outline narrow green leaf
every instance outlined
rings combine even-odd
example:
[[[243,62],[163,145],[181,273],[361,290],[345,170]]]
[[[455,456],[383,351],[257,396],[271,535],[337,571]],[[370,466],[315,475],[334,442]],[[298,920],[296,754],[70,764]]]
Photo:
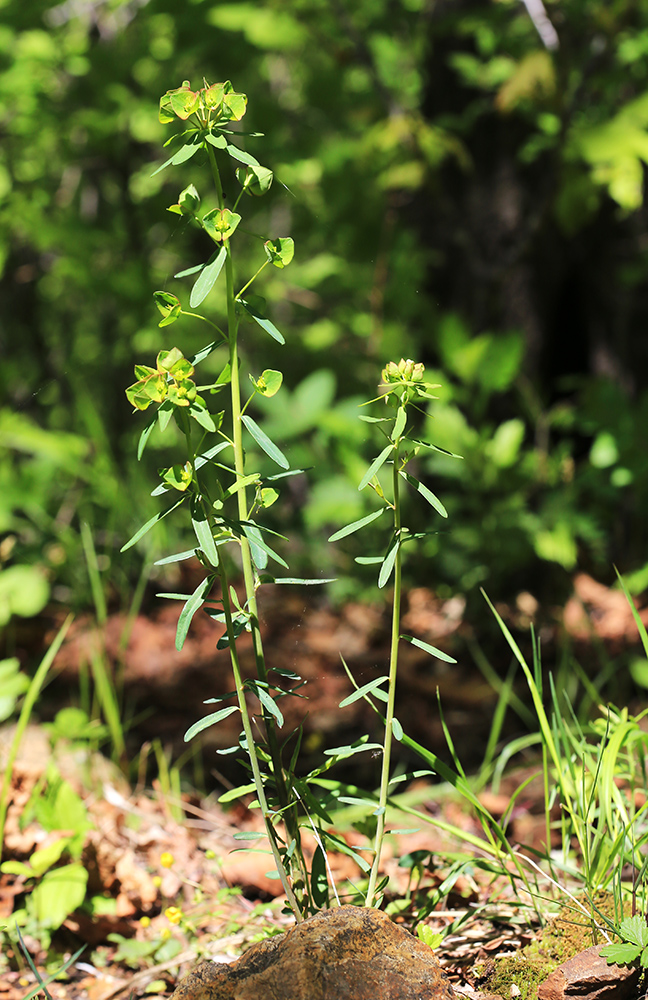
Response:
[[[289,469],[289,463],[285,456],[251,417],[244,415],[240,418],[249,432],[259,446],[276,464],[285,469]]]
[[[174,274],[174,278],[178,279],[183,277],[190,276],[201,271],[205,267],[205,263],[202,263],[183,270]]]
[[[198,470],[214,458],[222,451],[231,446],[230,441],[224,441],[214,446],[197,457],[195,463],[195,469]]]
[[[446,456],[463,460],[463,456],[459,455],[441,447],[419,439],[409,438],[410,441],[414,444],[422,446],[439,453],[446,455]]]
[[[210,433],[215,433],[217,429],[213,418],[205,406],[202,406],[195,402],[192,402],[188,409],[189,415],[201,426]]]
[[[227,489],[219,500],[215,501],[213,505],[216,510],[221,510],[226,500],[241,490],[254,483],[258,483],[260,478],[259,473],[254,473],[249,475],[238,478],[235,483]]]
[[[138,442],[137,453],[137,460],[140,461],[151,433],[157,421],[157,414],[142,431]]]
[[[311,894],[313,902],[317,908],[322,908],[328,904],[329,896],[329,889],[326,865],[326,859],[323,851],[320,845],[318,844],[312,858],[311,865]]]
[[[399,638],[425,651],[435,657],[450,663],[456,663],[457,661],[446,653],[431,645],[417,638],[405,635],[400,635]]]
[[[205,717],[192,725],[186,732],[184,736],[184,741],[188,742],[197,734],[221,721],[235,712],[239,711],[238,706],[229,706],[220,710]],[[255,787],[252,784],[252,789]]]
[[[334,542],[355,532],[374,521],[390,508],[385,507],[349,524],[332,534],[328,539],[329,542]]]
[[[365,557],[361,556],[355,557],[354,561],[361,565],[376,565],[382,563],[384,557],[379,555],[380,556],[373,556]]]
[[[237,299],[238,303],[242,306],[246,313],[272,337],[276,341],[282,345],[285,345],[285,339],[275,325],[247,300]]]
[[[187,559],[195,555],[195,549],[185,550],[185,551],[162,558],[156,561],[154,565],[158,566],[186,560]]]
[[[261,685],[255,685],[255,693],[261,703],[276,720],[279,727],[282,727],[284,723],[283,715],[275,702],[266,690]]]
[[[193,157],[202,146],[198,143],[189,143],[191,144],[186,144],[177,151],[171,159],[171,164],[175,165],[179,165]]]
[[[235,800],[256,790],[254,782],[228,790],[218,798],[218,803],[226,803]],[[235,752],[238,748],[238,747],[232,748]]]
[[[263,538],[258,528],[254,525],[248,525],[245,533],[248,540],[253,561],[258,570],[263,570],[267,567],[268,559],[268,554],[263,547]],[[257,544],[260,540],[261,545]]]
[[[395,441],[401,437],[407,421],[406,409],[403,406],[399,406],[392,431],[391,437],[392,441]]]
[[[208,591],[212,583],[212,577],[208,576],[201,582],[186,603],[181,612],[178,622],[176,634],[176,648],[179,652],[183,647],[189,628],[192,619],[195,614],[204,603],[204,596]]]
[[[245,832],[240,832],[233,835],[233,839],[238,840],[251,840],[266,839],[267,835],[264,833],[255,832],[251,831],[243,831]]]
[[[190,296],[190,304],[191,308],[197,308],[210,292],[218,277],[226,260],[227,252],[226,246],[222,246],[217,255],[212,257],[203,269],[193,287]]]
[[[264,540],[257,526],[244,524],[243,529],[253,551],[255,547],[261,550],[281,565],[288,569],[288,565]],[[261,565],[255,559],[255,563],[259,569],[264,569],[267,564]]]
[[[185,496],[165,511],[158,513],[148,520],[129,540],[120,550],[120,552],[125,552],[140,540],[156,523],[169,514],[184,502]]]
[[[362,490],[371,480],[385,462],[390,454],[393,450],[394,446],[390,443],[383,450],[372,463],[362,478],[362,479],[358,486],[358,490]]]
[[[254,157],[246,152],[239,149],[231,144],[227,144],[227,151],[230,156],[240,162],[252,166],[260,166],[259,161]]]
[[[374,679],[356,690],[339,703],[339,708],[343,708],[349,705],[371,693],[377,693],[383,683],[390,679],[386,676],[382,676]],[[386,693],[381,691],[380,693]]]
[[[396,559],[400,546],[399,540],[395,538],[388,550],[386,555],[383,560],[378,579],[378,587],[381,589],[385,586],[389,579],[393,570]]]
[[[356,746],[350,745],[342,746],[322,751],[325,756],[333,756],[342,758],[352,756],[367,751],[374,750],[378,750],[382,751],[383,748],[381,744],[373,743],[364,743]]]
[[[399,470],[399,474],[425,498],[437,511],[442,517],[448,517],[447,511],[441,502],[430,490],[414,477],[407,473],[403,470]]]
[[[192,525],[201,550],[212,567],[217,568],[219,564],[218,552],[214,540],[211,527],[208,519],[199,501],[192,502]]]
[[[321,585],[336,582],[336,578],[304,578],[274,578],[273,582],[276,584],[284,584],[308,586]]]
[[[402,741],[404,733],[401,725],[397,718],[393,717],[391,724],[392,732],[394,737],[398,742]]]

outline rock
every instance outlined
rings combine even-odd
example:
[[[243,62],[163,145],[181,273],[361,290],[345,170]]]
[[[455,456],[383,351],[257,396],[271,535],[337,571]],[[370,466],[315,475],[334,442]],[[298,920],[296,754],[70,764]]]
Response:
[[[578,997],[578,1000],[623,1000],[638,996],[637,988],[642,970],[631,966],[610,965],[600,954],[601,945],[590,947],[559,966],[538,988],[538,1000],[567,1000],[572,997]]]
[[[205,962],[183,979],[174,992],[172,1000],[455,1000],[452,988],[429,947],[402,928],[394,925],[384,912],[349,905],[318,913],[280,936],[269,938],[253,946],[229,967]]]

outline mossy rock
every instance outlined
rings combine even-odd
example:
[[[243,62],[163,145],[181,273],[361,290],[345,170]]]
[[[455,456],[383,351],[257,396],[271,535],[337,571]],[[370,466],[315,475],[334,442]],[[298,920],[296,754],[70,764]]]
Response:
[[[562,964],[594,944],[600,943],[592,923],[573,904],[562,908],[558,915],[548,923],[537,939],[514,955],[503,956],[494,960],[484,972],[480,986],[486,992],[510,998],[512,985],[520,990],[520,1000],[536,1000],[538,987],[545,980]],[[591,907],[591,902],[603,914],[611,919],[615,918],[614,898],[611,893],[599,892],[590,901],[582,897],[578,900],[586,907]]]

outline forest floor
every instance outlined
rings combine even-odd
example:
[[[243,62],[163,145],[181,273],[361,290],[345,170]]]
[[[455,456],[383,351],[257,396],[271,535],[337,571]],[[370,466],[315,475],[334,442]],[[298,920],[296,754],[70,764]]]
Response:
[[[87,903],[70,914],[52,938],[58,958],[47,952],[35,921],[23,928],[24,943],[43,976],[83,945],[86,951],[49,987],[53,1000],[111,1000],[120,996],[167,995],[199,957],[230,962],[253,942],[286,929],[293,920],[281,912],[280,884],[267,875],[273,860],[266,851],[242,851],[237,834],[260,831],[258,812],[241,802],[220,806],[214,784],[227,787],[233,777],[214,751],[236,741],[236,733],[220,726],[192,770],[201,793],[182,791],[161,773],[149,783],[145,752],[139,750],[140,778],[127,781],[122,768],[81,742],[52,738],[54,730],[34,721],[25,733],[14,769],[2,858],[27,863],[36,851],[50,847],[71,831],[49,828],[33,802],[52,779],[51,763],[82,803],[83,864],[88,873]],[[555,916],[565,901],[547,881],[539,903],[491,866],[487,851],[465,841],[485,837],[480,822],[456,792],[422,778],[408,784],[402,802],[430,820],[413,823],[411,815],[390,816],[391,828],[406,829],[386,839],[382,868],[390,878],[385,903],[393,918],[407,927],[415,926],[422,913],[429,932],[445,935],[435,951],[455,987],[469,997],[484,987],[494,957],[515,954],[539,936],[542,918]],[[127,705],[146,707],[129,736],[136,749],[156,741],[170,753],[182,747],[182,732],[204,712],[203,700],[228,690],[227,650],[214,655],[213,633],[198,619],[181,654],[173,651],[174,618],[163,612],[129,622],[116,615],[99,631],[88,620],[76,623],[55,664],[56,679],[48,693],[49,716],[69,701],[84,663],[99,651],[122,677]],[[374,722],[361,701],[342,711],[336,706],[352,689],[338,661],[342,651],[359,684],[383,670],[387,626],[383,608],[350,604],[338,612],[282,594],[282,604],[263,603],[270,661],[294,669],[308,681],[308,704],[293,698],[296,714],[309,707],[304,740],[307,756],[317,759],[322,749],[371,730]],[[435,667],[408,647],[402,660],[397,714],[408,734],[448,759],[435,692],[439,689],[446,722],[468,771],[478,769],[498,696],[473,661]],[[582,575],[575,580],[574,598],[544,628],[549,647],[559,628],[587,655],[594,640],[611,656],[637,642],[636,629],[623,595]],[[530,779],[508,820],[507,838],[530,856],[545,834],[544,798],[539,766],[529,757],[507,772],[496,787],[484,783],[478,798],[496,820],[506,813],[515,790]],[[461,649],[481,653],[464,621],[462,601],[439,601],[427,590],[410,591],[404,625],[413,634],[455,654]],[[37,982],[6,934],[0,969],[0,1000],[22,1000]],[[36,883],[25,875],[0,874],[0,933]],[[350,898],[363,873],[346,854],[330,854],[329,861],[337,892]],[[530,595],[521,594],[513,606],[500,609],[511,626],[524,631],[538,611]],[[336,832],[362,854],[363,839],[352,807],[336,816]],[[369,762],[366,773],[353,771],[356,784],[370,789],[375,778]],[[0,730],[0,764],[12,735],[11,726]],[[466,840],[447,833],[447,825],[466,833]],[[243,665],[251,654],[243,642]]]

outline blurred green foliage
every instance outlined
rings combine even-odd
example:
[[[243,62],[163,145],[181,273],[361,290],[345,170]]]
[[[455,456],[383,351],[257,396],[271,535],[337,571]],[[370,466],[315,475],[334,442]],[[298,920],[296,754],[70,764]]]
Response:
[[[517,587],[552,594],[577,566],[606,574],[615,559],[639,590],[648,586],[646,519],[648,467],[642,437],[648,414],[648,364],[644,168],[648,156],[648,0],[546,0],[560,46],[548,51],[523,5],[513,0],[262,0],[252,3],[111,0],[45,3],[4,5],[0,34],[0,296],[0,577],[18,566],[36,566],[56,599],[81,606],[89,602],[80,523],[91,524],[110,599],[125,602],[144,552],[114,557],[122,543],[157,506],[145,486],[160,461],[152,435],[143,475],[135,465],[136,426],[123,394],[136,360],[153,360],[161,337],[152,292],[187,293],[176,273],[202,261],[199,245],[181,217],[164,212],[187,182],[181,165],[154,176],[166,135],[157,118],[158,96],[185,80],[231,81],[250,96],[255,128],[264,127],[264,157],[278,179],[251,230],[290,232],[297,246],[288,284],[269,273],[261,290],[289,343],[286,348],[264,341],[264,364],[286,371],[286,385],[265,407],[269,434],[308,475],[292,482],[278,516],[291,521],[292,567],[356,575],[357,568],[324,540],[332,530],[369,510],[356,485],[372,453],[356,406],[378,380],[384,362],[406,356],[422,361],[444,387],[423,429],[429,439],[464,456],[462,462],[435,455],[418,472],[437,480],[449,511],[448,533],[429,540],[425,561],[405,568],[411,578],[448,592],[485,584],[498,596]],[[147,541],[150,559],[170,545],[165,521]],[[183,352],[202,346],[203,337],[187,324]],[[250,368],[255,373],[252,332],[243,336]],[[340,597],[358,584],[340,584]]]

